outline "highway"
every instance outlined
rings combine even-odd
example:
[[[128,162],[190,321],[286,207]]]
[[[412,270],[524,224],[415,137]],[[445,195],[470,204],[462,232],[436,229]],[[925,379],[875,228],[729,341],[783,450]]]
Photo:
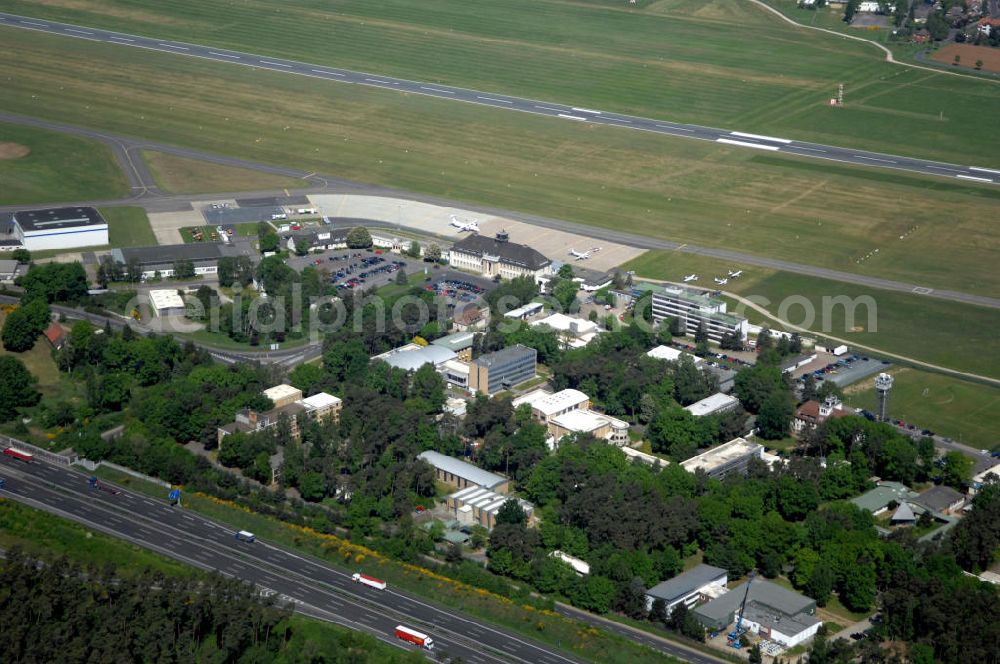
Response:
[[[52,34],[215,61],[224,63],[304,76],[341,83],[354,84],[546,116],[568,122],[599,124],[672,136],[714,142],[724,146],[759,150],[864,166],[884,168],[985,184],[1000,184],[1000,170],[953,164],[806,142],[790,139],[648,118],[546,101],[541,101],[447,85],[410,80],[189,43],[148,37],[4,13],[0,13],[0,24]]]
[[[0,495],[75,521],[92,529],[117,537],[205,570],[212,570],[256,584],[265,595],[275,595],[283,603],[293,603],[299,613],[365,632],[400,648],[413,649],[393,637],[394,627],[400,623],[429,634],[437,644],[434,655],[442,652],[474,664],[574,664],[586,661],[501,628],[461,614],[392,588],[382,592],[352,583],[349,571],[341,571],[310,557],[261,540],[251,544],[235,540],[234,529],[178,507],[162,501],[103,482],[119,491],[117,495],[89,488],[86,476],[66,467],[38,460],[28,463],[0,455],[0,477],[7,481]],[[724,661],[652,635],[575,610],[560,613],[643,644],[666,655],[672,655],[694,664],[718,664]]]

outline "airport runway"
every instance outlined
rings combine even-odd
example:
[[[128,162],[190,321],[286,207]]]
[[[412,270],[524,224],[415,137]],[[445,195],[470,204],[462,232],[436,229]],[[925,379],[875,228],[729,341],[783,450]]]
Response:
[[[790,139],[641,117],[446,85],[415,81],[188,43],[146,37],[0,12],[0,24],[52,34],[221,62],[351,84],[355,84],[547,116],[569,122],[592,123],[718,143],[725,146],[767,151],[864,166],[883,168],[986,184],[1000,184],[1000,169],[959,165],[806,142]]]
[[[381,592],[351,582],[350,571],[341,571],[309,556],[260,540],[251,544],[235,540],[234,529],[167,503],[166,496],[161,500],[118,487],[117,495],[89,488],[86,476],[69,468],[35,459],[31,464],[0,455],[0,476],[7,481],[0,495],[42,509],[195,566],[252,582],[268,595],[277,595],[281,603],[294,603],[300,613],[365,632],[400,648],[414,649],[394,638],[394,627],[400,623],[426,633],[437,642],[433,656],[443,652],[474,664],[582,664],[584,660],[520,635],[391,588]],[[568,616],[643,644],[659,652],[695,664],[719,664],[722,660],[661,638],[573,610]]]

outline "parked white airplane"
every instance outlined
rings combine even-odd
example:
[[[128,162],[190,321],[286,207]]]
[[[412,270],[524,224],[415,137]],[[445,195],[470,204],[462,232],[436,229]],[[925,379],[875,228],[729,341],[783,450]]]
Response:
[[[718,277],[714,279],[715,283],[719,285],[724,285],[728,283],[728,279],[724,278],[718,278]]]
[[[692,274],[684,277],[683,280],[685,282],[692,282],[697,280],[698,276],[696,274]]]
[[[741,276],[743,272],[742,270],[737,270],[739,271],[729,271],[728,274],[729,278],[737,278]]]
[[[578,260],[585,260],[590,258],[593,253],[600,251],[600,247],[595,247],[585,251],[579,252],[574,249],[570,248],[569,254],[573,256]]]
[[[459,229],[460,232],[479,232],[478,222],[476,220],[466,221],[454,215],[450,215],[450,225]]]

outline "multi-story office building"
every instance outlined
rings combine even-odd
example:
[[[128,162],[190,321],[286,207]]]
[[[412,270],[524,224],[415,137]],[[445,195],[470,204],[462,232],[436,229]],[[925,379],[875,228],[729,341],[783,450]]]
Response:
[[[654,323],[658,323],[667,318],[677,318],[681,320],[687,333],[693,336],[703,323],[711,341],[719,342],[725,334],[732,333],[742,340],[746,340],[748,323],[746,319],[726,312],[726,304],[724,300],[712,297],[693,290],[679,287],[666,287],[652,291],[652,315]]]
[[[493,394],[501,390],[510,388],[535,376],[536,369],[537,351],[532,348],[517,344],[476,358],[470,364],[468,387],[471,391],[477,391],[484,394]]]

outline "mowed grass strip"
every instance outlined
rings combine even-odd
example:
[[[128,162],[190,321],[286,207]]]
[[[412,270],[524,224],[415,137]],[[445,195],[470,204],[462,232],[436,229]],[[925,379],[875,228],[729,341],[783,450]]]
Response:
[[[765,10],[738,0],[667,0],[646,5],[545,0],[424,0],[340,1],[334,7],[321,0],[290,0],[277,5],[266,0],[248,0],[236,4],[177,0],[139,6],[129,0],[47,0],[44,4],[23,0],[7,0],[8,11],[359,70],[680,121],[769,133],[962,163],[970,159],[985,166],[1000,166],[1000,158],[991,147],[1000,141],[1000,125],[981,122],[1000,110],[1000,85],[892,66],[873,46],[791,26]],[[841,82],[847,87],[847,105],[831,109],[827,104]]]
[[[144,208],[132,206],[100,208],[100,212],[108,222],[110,246],[119,247],[153,246],[157,244],[156,238],[151,228],[149,220]]]
[[[881,290],[785,272],[757,268],[679,252],[648,252],[623,266],[642,277],[680,282],[685,274],[699,273],[698,287],[715,288],[712,278],[725,276],[728,270],[745,269],[741,278],[730,280],[723,288],[727,291],[749,298],[793,324],[805,327],[819,334],[825,334],[918,360],[978,375],[1000,378],[1000,364],[983,359],[1000,357],[1000,339],[995,332],[1000,326],[1000,310],[957,303],[905,293]],[[849,308],[838,304],[836,298],[846,298],[858,306]],[[742,312],[738,306],[735,311],[755,321],[759,318],[752,311]]]
[[[898,367],[890,370],[895,379],[889,397],[889,410],[890,416],[980,449],[997,449],[1000,443],[1000,389],[939,374],[906,367]],[[850,405],[867,409],[873,412],[877,412],[877,396],[870,380],[857,389],[849,390],[846,399]]]
[[[159,152],[144,150],[140,154],[149,167],[159,188],[164,191],[172,193],[194,194],[203,193],[251,191],[266,189],[293,189],[308,186],[309,182],[298,179],[278,176],[253,170],[220,165]]]
[[[12,110],[279,165],[289,165],[361,181],[690,243],[733,248],[769,256],[956,290],[995,294],[999,280],[994,266],[1000,235],[992,222],[997,202],[988,188],[832,164],[828,173],[821,163],[614,128],[595,126],[269,72],[0,28],[0,62],[18,63],[6,85],[3,105]],[[878,247],[877,257],[858,262]]]
[[[107,147],[97,142],[56,132],[0,122],[0,204],[8,205],[119,198],[129,194],[128,183]]]

